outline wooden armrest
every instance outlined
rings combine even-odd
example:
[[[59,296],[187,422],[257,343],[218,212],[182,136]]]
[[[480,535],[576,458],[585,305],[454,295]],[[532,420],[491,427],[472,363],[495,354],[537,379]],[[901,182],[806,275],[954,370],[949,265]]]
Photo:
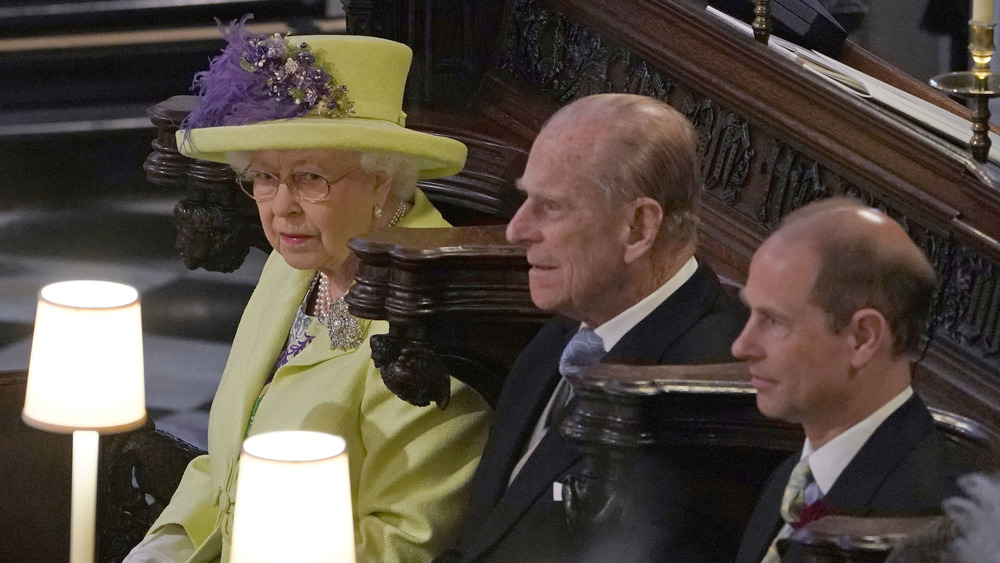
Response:
[[[172,497],[189,462],[204,451],[169,434],[156,429],[150,420],[144,427],[132,432],[102,437],[99,465],[98,502],[98,548],[102,561],[119,561],[141,540]]]
[[[563,480],[563,501],[570,526],[584,538],[599,538],[608,545],[643,543],[643,551],[653,553],[677,534],[689,538],[692,517],[709,527],[722,552],[734,552],[767,476],[790,453],[801,447],[802,433],[797,426],[766,419],[757,410],[745,363],[727,363],[708,365],[641,366],[598,364],[571,378],[575,396],[559,429],[563,436],[582,451],[583,470]],[[653,530],[649,536],[633,537],[635,529]]]
[[[345,298],[351,312],[358,317],[390,321],[389,334],[372,336],[373,359],[389,389],[405,400],[423,407],[433,400],[443,409],[447,404],[449,374],[474,388],[493,406],[514,359],[549,315],[532,304],[527,282],[527,265],[524,249],[505,242],[503,225],[436,229],[392,228],[353,239],[349,244],[360,262],[353,287]]]
[[[745,362],[719,364],[636,366],[598,363],[570,379],[580,400],[561,426],[563,435],[587,448],[638,448],[668,445],[692,445],[769,448],[775,451],[793,451],[802,445],[802,432],[797,426],[766,418],[756,409],[755,394]]]
[[[883,562],[896,550],[897,555],[904,549],[918,550],[928,556],[934,555],[934,559],[903,559],[915,561],[919,560],[950,561],[944,557],[951,528],[945,516],[900,517],[894,518],[839,516],[830,515],[809,523],[795,531],[786,541],[804,552],[806,560],[819,563]]]

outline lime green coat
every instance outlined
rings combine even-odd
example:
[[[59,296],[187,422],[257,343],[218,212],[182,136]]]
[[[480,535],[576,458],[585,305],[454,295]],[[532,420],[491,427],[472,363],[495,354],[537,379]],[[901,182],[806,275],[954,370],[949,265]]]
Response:
[[[277,430],[310,430],[338,434],[347,440],[354,514],[357,562],[427,561],[454,541],[465,506],[468,482],[478,463],[487,434],[488,407],[472,389],[453,381],[451,401],[446,411],[411,406],[388,391],[371,361],[368,338],[355,351],[329,350],[329,337],[312,322],[309,333],[317,339],[278,370],[262,398],[250,429],[250,435]],[[315,273],[293,269],[276,253],[272,253],[243,315],[210,414],[207,455],[196,458],[189,465],[176,492],[149,532],[171,523],[181,524],[197,549],[192,561],[228,561],[238,457],[251,410],[285,343],[294,316]],[[448,225],[419,191],[413,208],[399,224],[408,227],[439,227]],[[371,322],[368,335],[387,332],[386,322]]]

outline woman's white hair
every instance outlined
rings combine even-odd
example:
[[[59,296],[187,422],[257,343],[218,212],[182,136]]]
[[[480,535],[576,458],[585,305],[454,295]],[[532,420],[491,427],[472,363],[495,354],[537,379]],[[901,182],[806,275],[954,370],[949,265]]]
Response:
[[[395,153],[379,152],[368,152],[360,151],[359,166],[366,172],[370,174],[383,174],[392,177],[391,193],[403,201],[412,202],[419,173],[417,158],[412,156]],[[248,169],[253,153],[245,151],[234,151],[226,153],[226,163],[238,173]]]
[[[380,173],[392,176],[391,193],[403,201],[412,202],[419,174],[417,159],[411,156],[395,153],[373,152],[361,152],[360,165],[362,169],[371,174],[376,174]]]

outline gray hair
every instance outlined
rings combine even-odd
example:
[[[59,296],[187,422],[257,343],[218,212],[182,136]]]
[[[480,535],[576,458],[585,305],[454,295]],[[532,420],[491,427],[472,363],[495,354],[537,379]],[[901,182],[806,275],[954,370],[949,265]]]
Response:
[[[360,157],[359,164],[362,170],[370,174],[384,174],[392,177],[391,193],[404,201],[412,202],[419,174],[419,169],[417,157],[395,153],[368,151],[359,151]],[[239,173],[247,169],[252,158],[252,152],[246,151],[232,151],[226,153],[225,159],[227,164],[235,171]]]
[[[698,234],[698,212],[702,187],[701,169],[699,160],[697,131],[686,117],[668,104],[651,97],[627,94],[600,94],[581,98],[560,109],[549,121],[557,120],[599,122],[604,131],[594,137],[605,156],[598,165],[601,172],[595,181],[610,205],[645,197],[655,200],[662,208],[664,217],[660,230],[664,240],[677,244],[696,243]]]
[[[361,152],[360,165],[363,170],[371,174],[381,173],[387,175],[391,175],[393,179],[391,189],[391,193],[403,201],[412,202],[419,174],[418,162],[416,157],[397,153],[377,152]]]

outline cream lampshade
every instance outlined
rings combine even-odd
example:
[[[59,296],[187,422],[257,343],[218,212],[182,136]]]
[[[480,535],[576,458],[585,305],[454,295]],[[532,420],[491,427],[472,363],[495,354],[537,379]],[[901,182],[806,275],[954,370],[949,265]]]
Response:
[[[67,433],[84,429],[102,432],[118,432],[140,427],[146,420],[143,373],[141,318],[138,292],[130,286],[104,281],[69,281],[44,286],[39,294],[30,359],[23,418],[28,425],[45,430]]]
[[[231,559],[232,563],[253,563],[294,561],[298,563],[327,562],[355,562],[353,514],[346,443],[341,437],[317,432],[299,431],[261,433],[246,439],[240,458],[234,514]]]
[[[73,466],[71,532],[71,563],[93,562],[96,503],[98,432],[121,432],[142,426],[146,419],[143,374],[141,319],[138,292],[130,286],[105,281],[68,281],[42,287],[39,293],[22,418],[29,426],[53,432],[73,433]]]

